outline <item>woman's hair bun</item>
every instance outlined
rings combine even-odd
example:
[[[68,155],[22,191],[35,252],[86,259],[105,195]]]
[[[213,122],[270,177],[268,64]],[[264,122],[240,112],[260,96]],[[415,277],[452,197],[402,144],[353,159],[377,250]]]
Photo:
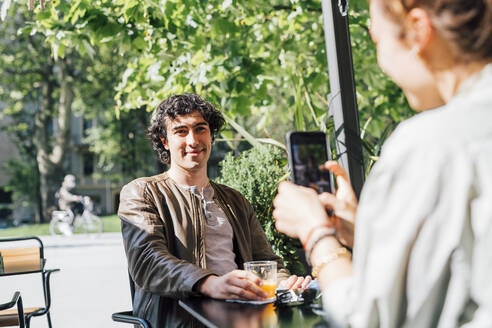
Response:
[[[391,7],[386,3],[386,8],[395,15],[401,17],[401,13],[396,12],[391,8],[403,8],[407,12],[414,8],[419,7],[427,10],[432,18],[433,24],[438,31],[449,41],[452,46],[455,57],[462,60],[488,60],[492,59],[492,0],[391,0]]]

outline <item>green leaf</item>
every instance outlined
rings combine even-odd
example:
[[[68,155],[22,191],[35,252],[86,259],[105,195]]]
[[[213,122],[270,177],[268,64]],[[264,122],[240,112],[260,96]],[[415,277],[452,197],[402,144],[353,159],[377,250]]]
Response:
[[[132,45],[135,49],[140,50],[144,50],[146,47],[147,49],[147,44],[143,37],[142,36],[138,36],[132,41]]]
[[[191,59],[191,64],[196,66],[204,62],[205,60],[205,55],[202,49],[201,49],[195,53],[195,54]]]
[[[299,79],[299,82],[296,89],[295,106],[295,112],[294,112],[296,128],[299,131],[304,131],[306,130],[306,126],[303,113],[302,101],[301,90],[302,87],[301,83],[301,79]]]
[[[257,138],[256,140],[262,143],[273,145],[278,147],[286,151],[287,149],[285,145],[281,143],[274,139],[270,138]]]
[[[85,50],[89,56],[91,58],[89,59],[94,59],[95,51],[93,47],[85,40],[82,40],[82,42],[84,46]]]
[[[226,122],[230,125],[240,134],[252,145],[257,147],[261,147],[261,144],[257,141],[255,137],[254,137],[249,133],[242,127],[233,120],[233,119],[226,115],[224,115]]]

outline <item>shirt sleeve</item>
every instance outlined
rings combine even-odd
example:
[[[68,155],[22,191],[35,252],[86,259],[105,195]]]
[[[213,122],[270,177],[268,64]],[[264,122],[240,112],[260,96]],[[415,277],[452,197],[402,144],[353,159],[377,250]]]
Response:
[[[341,324],[347,321],[351,314],[352,304],[350,303],[351,299],[349,294],[352,290],[353,278],[351,277],[347,277],[339,280],[324,290],[322,294],[323,298],[323,305],[326,312],[326,319],[330,322],[335,322]]]
[[[469,311],[463,315],[470,320],[464,320],[464,327],[492,327],[492,248],[492,151],[488,151],[478,150],[476,156],[473,160],[475,164],[475,179],[478,181],[476,191],[477,194],[471,203],[470,209],[470,213],[472,217],[471,223],[474,244],[471,263],[471,287],[468,292],[471,300],[470,305],[471,309],[478,308],[475,312]],[[492,149],[492,142],[489,142],[489,149]]]

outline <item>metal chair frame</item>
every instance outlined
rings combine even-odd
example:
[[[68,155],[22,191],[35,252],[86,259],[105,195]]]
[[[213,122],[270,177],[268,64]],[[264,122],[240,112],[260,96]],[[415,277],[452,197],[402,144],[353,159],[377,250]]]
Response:
[[[21,328],[25,328],[25,322],[23,308],[22,298],[19,291],[16,291],[13,296],[12,300],[8,303],[0,304],[0,310],[5,310],[13,307],[17,304],[17,310],[19,323],[19,327]]]
[[[136,325],[141,328],[152,328],[148,322],[144,319],[137,317],[133,315],[133,311],[124,311],[122,312],[113,313],[112,316],[112,320],[116,322],[120,322],[133,324]],[[131,290],[132,305],[133,307],[133,302],[135,291],[135,284],[130,274],[129,273],[130,292]]]
[[[58,269],[52,269],[48,270],[44,269],[44,265],[46,261],[44,257],[44,246],[40,238],[33,236],[28,237],[8,238],[0,238],[0,242],[10,242],[31,240],[35,240],[39,243],[40,247],[40,270],[0,274],[0,277],[25,274],[40,273],[42,278],[43,294],[44,294],[45,306],[39,310],[28,314],[25,317],[25,323],[26,327],[30,328],[30,321],[32,317],[46,315],[48,323],[49,328],[52,328],[51,316],[50,314],[51,300],[50,281],[50,277],[53,272],[61,271]]]

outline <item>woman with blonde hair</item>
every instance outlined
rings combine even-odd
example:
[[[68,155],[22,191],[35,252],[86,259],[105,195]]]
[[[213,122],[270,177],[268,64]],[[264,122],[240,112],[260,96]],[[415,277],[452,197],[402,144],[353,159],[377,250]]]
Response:
[[[420,113],[399,125],[385,144],[380,159],[373,168],[364,187],[358,204],[345,171],[335,162],[327,162],[324,167],[335,174],[338,188],[335,194],[317,194],[311,189],[284,182],[279,187],[279,192],[274,202],[276,225],[279,230],[302,241],[309,261],[321,284],[325,309],[332,320],[342,326],[359,327],[492,327],[492,50],[492,0],[372,0],[370,4],[372,37],[377,46],[378,61],[383,70],[402,88],[411,106]],[[326,209],[334,210],[334,216],[328,217]]]

